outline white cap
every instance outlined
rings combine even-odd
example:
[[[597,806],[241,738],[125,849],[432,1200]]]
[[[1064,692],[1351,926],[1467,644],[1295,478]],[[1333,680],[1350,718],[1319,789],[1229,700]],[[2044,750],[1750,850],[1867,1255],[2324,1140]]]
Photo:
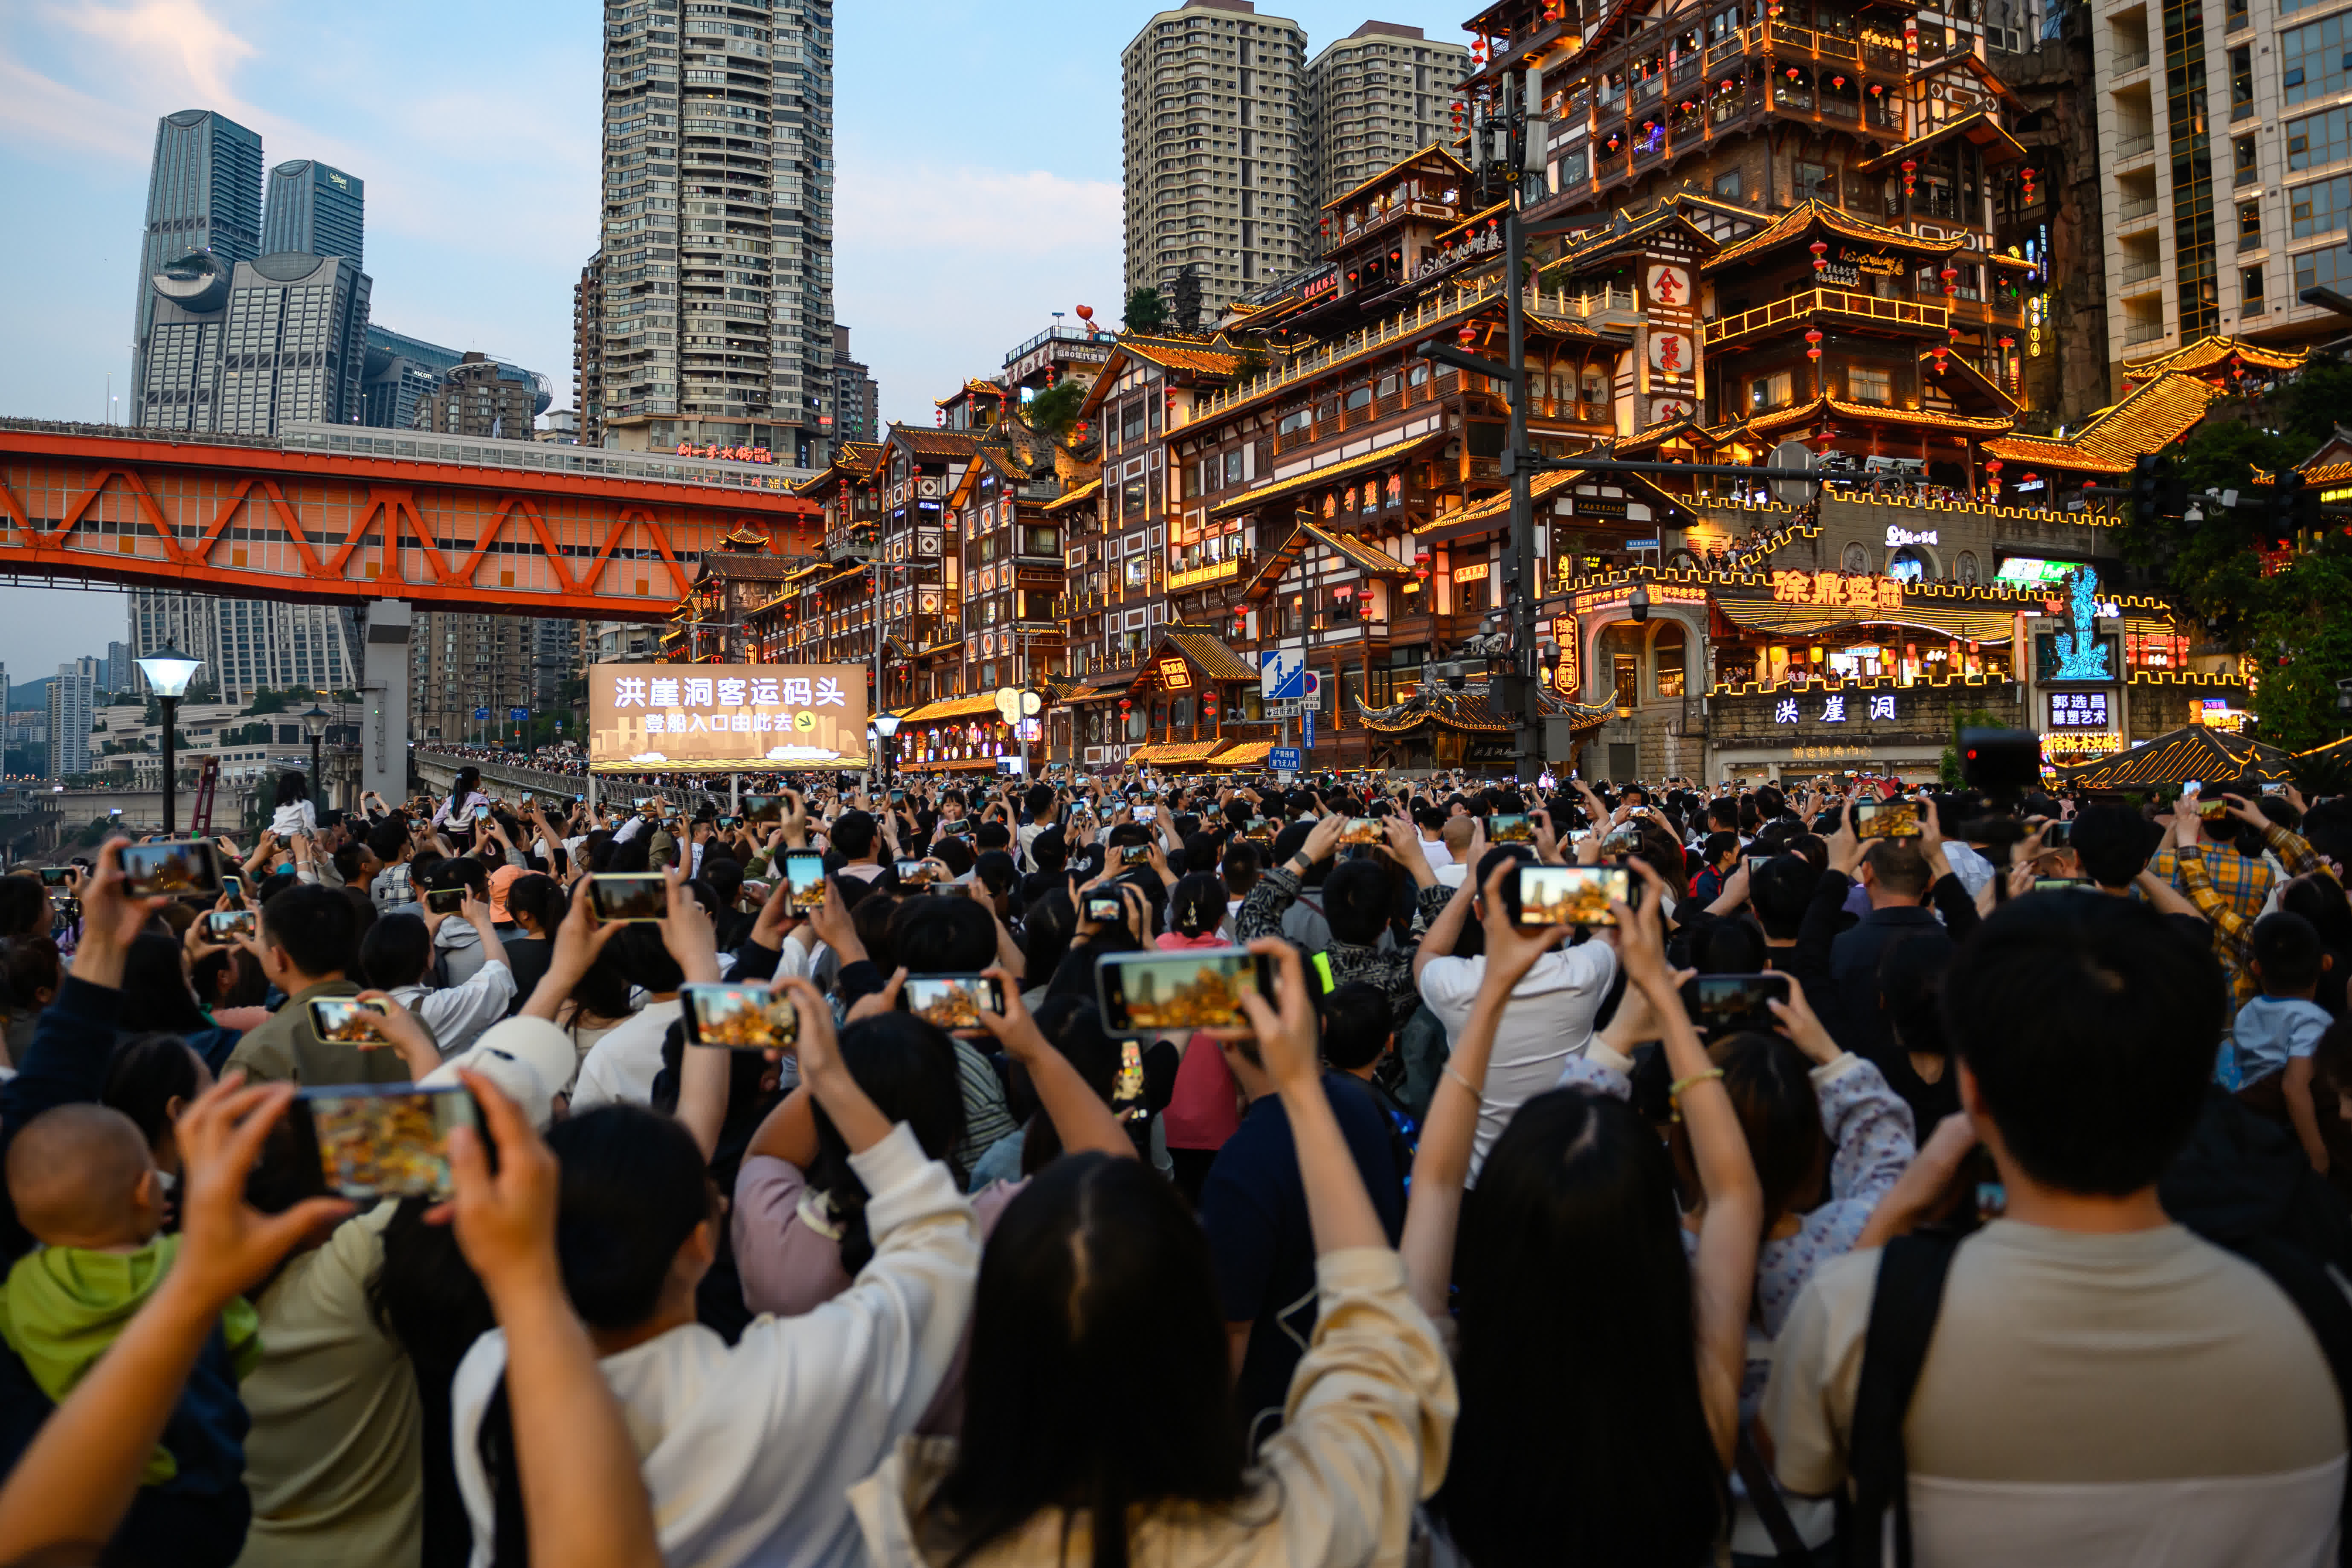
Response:
[[[570,1038],[552,1022],[534,1017],[515,1017],[499,1022],[485,1032],[472,1047],[443,1063],[420,1081],[423,1088],[456,1084],[460,1068],[479,1074],[493,1082],[520,1107],[535,1127],[543,1131],[552,1123],[554,1096],[568,1087],[576,1070],[578,1058]]]

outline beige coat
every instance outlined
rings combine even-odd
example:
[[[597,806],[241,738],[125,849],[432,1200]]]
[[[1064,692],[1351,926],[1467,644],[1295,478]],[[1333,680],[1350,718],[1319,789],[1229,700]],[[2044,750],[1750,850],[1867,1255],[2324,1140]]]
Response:
[[[1284,1427],[1265,1444],[1238,1503],[1218,1508],[1174,1505],[1138,1513],[1130,1539],[1130,1559],[1137,1568],[1339,1568],[1402,1563],[1412,1538],[1414,1510],[1443,1480],[1458,1405],[1453,1372],[1433,1328],[1411,1300],[1401,1258],[1386,1247],[1326,1254],[1318,1262],[1318,1315],[1314,1342],[1294,1373]],[[954,1463],[954,1440],[909,1438],[849,1497],[876,1568],[935,1568],[947,1555],[928,1555],[918,1544],[913,1515]],[[1087,1523],[1048,1510],[971,1559],[974,1568],[1088,1563],[1092,1552]]]

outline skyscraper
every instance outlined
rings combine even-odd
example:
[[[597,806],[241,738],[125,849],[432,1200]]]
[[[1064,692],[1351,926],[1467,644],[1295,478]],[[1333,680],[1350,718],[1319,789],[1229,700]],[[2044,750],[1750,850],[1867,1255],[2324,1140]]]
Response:
[[[1462,44],[1427,41],[1420,27],[1368,20],[1349,37],[1326,47],[1307,66],[1306,75],[1306,132],[1311,213],[1432,142],[1452,139],[1449,107],[1454,89],[1471,69],[1469,52]],[[1318,234],[1311,234],[1308,247],[1317,255],[1324,248]]]
[[[1188,5],[1153,16],[1123,52],[1126,288],[1153,287],[1171,299],[1187,268],[1199,279],[1202,321],[1213,321],[1234,297],[1295,270],[1307,259],[1312,216],[1303,142],[1305,32],[1290,19],[1258,16],[1249,0],[1189,0]]]
[[[579,420],[577,441],[583,446],[600,447],[604,442],[603,319],[603,281],[604,254],[600,249],[584,266],[574,291],[573,312],[574,341],[574,405]]]
[[[881,427],[878,414],[878,387],[866,365],[853,359],[850,347],[850,329],[836,323],[834,328],[834,353],[833,374],[835,386],[832,430],[835,443],[875,441]]]
[[[173,589],[131,589],[127,595],[131,669],[129,689],[144,693],[147,685],[135,662],[168,645],[202,661],[191,689],[215,690],[222,700],[246,701],[259,690],[304,687],[326,692],[356,687],[361,668],[355,623],[350,610],[340,606],[207,597]]]
[[[211,428],[205,424],[186,425],[163,414],[173,405],[152,397],[149,384],[150,338],[159,305],[170,299],[155,281],[173,264],[194,252],[208,252],[223,282],[236,265],[260,253],[262,219],[262,143],[259,134],[211,111],[189,110],[164,116],[158,122],[135,298],[131,407],[132,424],[164,424],[178,428]],[[201,333],[184,334],[180,349],[199,354],[206,350]],[[181,377],[179,385],[193,386],[193,377]],[[208,280],[196,285],[199,292],[211,286]]]
[[[371,279],[349,258],[279,251],[237,265],[228,294],[214,429],[223,433],[273,436],[287,421],[354,423],[360,412]]]
[[[604,7],[601,418],[590,422],[603,444],[640,450],[689,444],[762,447],[793,465],[820,467],[829,460],[832,360],[833,37],[831,0],[701,5],[681,22],[657,0],[608,0]]]
[[[100,660],[85,658],[60,664],[48,691],[48,778],[59,779],[86,773],[89,770],[89,739]]]
[[[262,231],[261,253],[300,252],[315,256],[348,258],[356,268],[363,265],[363,180],[312,160],[299,160],[279,164],[270,172]]]

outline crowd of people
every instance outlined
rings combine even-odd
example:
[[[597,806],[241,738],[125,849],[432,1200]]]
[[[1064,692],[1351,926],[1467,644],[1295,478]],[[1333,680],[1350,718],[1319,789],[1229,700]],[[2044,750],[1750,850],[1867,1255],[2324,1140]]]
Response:
[[[498,797],[469,767],[448,794],[320,812],[294,777],[256,843],[212,842],[217,886],[144,897],[119,840],[64,870],[0,877],[0,1004],[7,1007],[0,1302],[0,1562],[221,1564],[2326,1564],[2343,1554],[2352,1320],[2352,801],[2231,780],[2137,801],[1874,787],[1319,778],[1284,784],[1143,775],[1067,784],[828,778],[730,805]],[[446,1132],[444,1187],[356,1203],[320,1187],[318,1095],[460,1087],[476,1110]],[[1242,952],[1239,1007],[1196,1027],[1138,1028],[1111,976],[1158,952],[1213,963]],[[792,1020],[780,1049],[698,1045],[698,998],[727,984]],[[659,878],[642,919],[604,902],[606,878]],[[941,975],[973,983],[969,1016],[908,1001]],[[347,999],[373,1010],[373,1038],[320,1024]]]

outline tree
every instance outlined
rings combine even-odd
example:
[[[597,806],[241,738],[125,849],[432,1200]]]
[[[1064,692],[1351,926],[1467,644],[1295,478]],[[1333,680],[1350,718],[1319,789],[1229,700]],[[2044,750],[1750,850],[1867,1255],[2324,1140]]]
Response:
[[[1023,408],[1023,416],[1031,428],[1039,434],[1056,440],[1062,438],[1075,420],[1087,394],[1087,384],[1075,379],[1066,379],[1038,395]]]
[[[1138,332],[1154,332],[1164,329],[1170,321],[1170,309],[1164,298],[1156,288],[1146,286],[1131,290],[1126,305],[1125,324],[1127,331]]]

